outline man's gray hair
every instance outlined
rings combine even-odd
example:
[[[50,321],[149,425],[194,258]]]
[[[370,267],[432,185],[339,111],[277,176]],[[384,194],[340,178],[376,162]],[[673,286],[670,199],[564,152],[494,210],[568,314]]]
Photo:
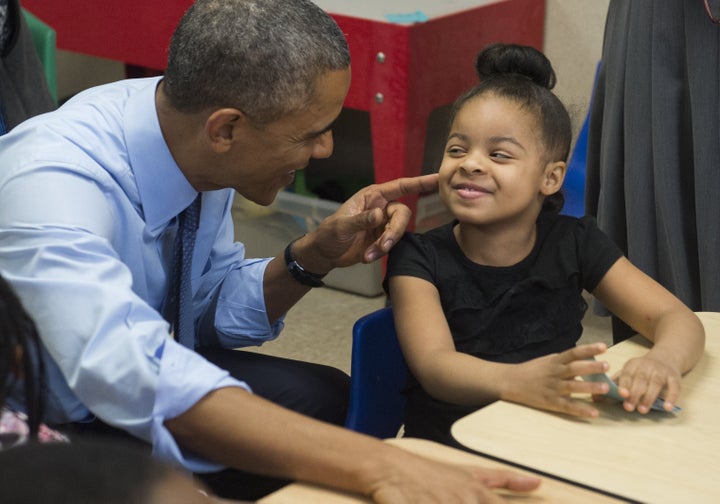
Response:
[[[347,69],[351,61],[346,39],[333,19],[310,0],[198,0],[187,11],[178,25],[170,42],[168,62],[164,78],[164,90],[172,106],[182,112],[194,113],[210,107],[233,107],[241,110],[260,126],[300,109],[312,100],[317,79],[329,71]]]

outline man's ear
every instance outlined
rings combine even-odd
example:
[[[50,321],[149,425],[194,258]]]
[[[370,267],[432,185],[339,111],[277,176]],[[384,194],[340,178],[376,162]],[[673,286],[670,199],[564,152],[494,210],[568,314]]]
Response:
[[[224,108],[213,111],[208,117],[205,124],[205,129],[208,141],[212,149],[217,153],[223,153],[230,149],[231,144],[237,139],[239,130],[248,120],[244,113],[238,109],[230,108]]]
[[[548,196],[557,192],[561,189],[567,170],[567,163],[560,161],[548,163],[545,168],[543,180],[541,186],[541,191],[543,195]]]

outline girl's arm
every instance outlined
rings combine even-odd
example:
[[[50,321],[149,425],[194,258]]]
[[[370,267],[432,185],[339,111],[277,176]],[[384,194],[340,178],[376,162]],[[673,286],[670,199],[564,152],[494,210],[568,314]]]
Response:
[[[522,364],[504,364],[487,361],[456,351],[452,337],[440,303],[439,294],[435,286],[426,280],[408,276],[392,276],[389,281],[389,289],[399,341],[409,368],[426,392],[437,399],[456,404],[480,406],[498,399],[502,399],[578,416],[592,417],[597,415],[597,411],[589,402],[570,399],[572,393],[599,394],[607,392],[607,384],[575,380],[576,375],[606,372],[608,363],[584,360],[605,351],[605,344],[583,345],[564,352],[532,360]]]
[[[705,338],[703,326],[697,316],[669,291],[629,262],[626,258],[622,258],[613,265],[592,293],[604,306],[639,333],[654,343],[653,347],[645,356],[627,361],[617,379],[621,395],[626,398],[624,405],[629,412],[635,409],[642,413],[647,413],[655,399],[662,394],[665,398],[665,409],[669,411],[680,396],[681,376],[694,367],[703,354]]]

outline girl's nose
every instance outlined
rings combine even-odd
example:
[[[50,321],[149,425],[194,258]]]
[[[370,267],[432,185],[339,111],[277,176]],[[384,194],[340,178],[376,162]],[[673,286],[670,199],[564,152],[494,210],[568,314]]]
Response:
[[[473,157],[469,156],[463,160],[460,168],[467,174],[478,174],[485,173],[486,169],[484,165],[480,159]]]

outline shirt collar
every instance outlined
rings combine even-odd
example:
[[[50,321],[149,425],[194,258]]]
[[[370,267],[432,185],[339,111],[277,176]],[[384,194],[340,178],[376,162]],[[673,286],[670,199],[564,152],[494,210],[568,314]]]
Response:
[[[161,77],[148,78],[148,85],[140,89],[128,98],[124,119],[124,127],[130,164],[136,180],[146,224],[152,230],[164,225],[176,216],[194,200],[198,193],[190,184],[176,163],[164,139],[160,128],[155,101],[155,91]]]

